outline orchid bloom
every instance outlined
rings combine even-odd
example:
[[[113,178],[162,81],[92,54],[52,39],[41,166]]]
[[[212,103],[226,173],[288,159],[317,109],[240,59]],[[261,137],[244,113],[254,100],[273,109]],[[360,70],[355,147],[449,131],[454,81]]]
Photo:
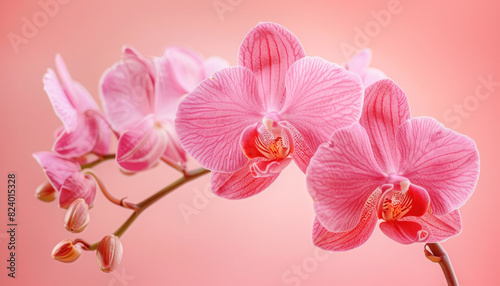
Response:
[[[344,65],[346,69],[359,75],[361,78],[364,86],[367,87],[376,82],[387,77],[381,70],[375,68],[369,67],[371,61],[372,55],[372,51],[368,48],[364,48],[355,55]]]
[[[240,47],[238,59],[239,66],[223,69],[204,81],[182,100],[177,111],[176,127],[182,146],[193,157],[205,168],[212,171],[211,184],[214,193],[225,198],[240,199],[257,194],[271,184],[292,159],[304,173],[311,156],[320,144],[326,141],[333,131],[341,127],[347,126],[358,120],[362,105],[363,88],[359,77],[337,65],[318,58],[305,57],[304,50],[296,37],[283,27],[273,23],[260,23],[247,34]]]
[[[64,127],[58,134],[54,145],[53,150],[66,157],[75,158],[81,157],[91,152],[99,155],[103,155],[107,153],[109,149],[111,131],[98,106],[85,88],[77,82],[73,81],[61,56],[56,54],[56,66],[60,77],[60,81],[54,71],[49,68],[43,79],[44,84],[44,88],[49,98],[56,113],[63,123]]]
[[[59,191],[59,206],[62,208],[68,208],[75,199],[83,198],[89,206],[91,206],[96,195],[97,185],[95,181],[90,175],[81,173],[81,167],[75,159],[65,158],[53,152],[40,151],[33,154],[33,157],[36,159],[43,169],[50,183],[55,190]]]
[[[119,165],[125,170],[134,172],[146,169],[157,163],[160,158],[173,165],[184,168],[187,160],[185,152],[179,144],[173,123],[177,104],[181,96],[185,95],[212,72],[228,64],[223,60],[218,58],[211,58],[205,61],[198,55],[186,49],[178,48],[168,48],[162,58],[154,58],[153,63],[148,60],[131,48],[125,47],[123,53],[123,59],[103,74],[101,82],[101,92],[108,117],[113,129],[121,134],[118,143],[116,158]]]
[[[406,95],[392,80],[384,79],[367,88],[363,110],[360,122],[334,132],[329,142],[321,145],[313,158],[307,171],[307,187],[314,200],[314,209],[317,216],[314,225],[313,236],[315,245],[325,249],[342,251],[358,247],[370,237],[379,218],[381,231],[399,243],[407,244],[415,242],[440,242],[461,232],[461,219],[457,209],[465,203],[474,191],[479,173],[479,155],[474,141],[445,127],[434,119],[425,117],[410,119],[410,112]]]

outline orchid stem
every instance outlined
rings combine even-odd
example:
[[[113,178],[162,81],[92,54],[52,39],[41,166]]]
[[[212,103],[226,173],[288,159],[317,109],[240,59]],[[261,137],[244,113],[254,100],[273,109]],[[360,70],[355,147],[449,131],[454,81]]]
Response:
[[[98,177],[91,169],[87,169],[82,171],[83,174],[88,174],[92,176],[94,178],[102,192],[105,197],[111,202],[122,207],[134,210],[134,211],[138,211],[138,206],[132,203],[126,202],[125,203],[125,198],[121,199],[118,199],[111,194],[107,189],[103,183]]]
[[[86,164],[81,165],[81,167],[82,169],[91,168],[105,161],[110,160],[115,158],[115,154],[110,154],[106,155],[99,156],[99,158],[94,161],[90,162]]]
[[[114,233],[115,236],[121,237],[126,231],[133,223],[142,212],[159,200],[171,192],[184,184],[201,176],[210,172],[210,171],[203,168],[199,168],[192,171],[186,171],[183,176],[171,184],[165,187],[159,191],[136,205],[137,209],[134,212]],[[96,250],[99,242],[90,245],[89,250]]]
[[[427,258],[432,261],[438,263],[442,269],[443,272],[449,286],[457,286],[459,285],[450,260],[446,252],[442,246],[438,243],[427,243],[424,248],[425,253]],[[428,246],[429,250],[426,250]]]

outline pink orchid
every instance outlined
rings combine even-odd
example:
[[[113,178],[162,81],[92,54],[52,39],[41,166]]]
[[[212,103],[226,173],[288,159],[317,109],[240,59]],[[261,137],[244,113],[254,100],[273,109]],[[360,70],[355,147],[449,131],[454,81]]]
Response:
[[[81,173],[81,168],[76,160],[62,157],[56,153],[43,151],[34,153],[33,155],[43,169],[50,183],[55,190],[59,191],[59,206],[63,208],[68,208],[74,200],[81,198],[85,199],[86,203],[91,206],[95,198],[97,186],[95,180],[88,174],[85,175]]]
[[[460,215],[457,209],[464,204],[474,191],[479,173],[479,155],[474,141],[447,128],[432,118],[411,118],[406,95],[392,80],[384,79],[367,88],[364,106],[360,122],[334,132],[328,143],[321,145],[312,160],[306,175],[308,190],[315,201],[314,206],[317,218],[314,224],[314,242],[317,246],[331,250],[347,250],[360,246],[369,238],[374,229],[378,219],[383,219],[379,226],[385,234],[396,241],[404,244],[416,242],[439,242],[459,233],[461,229]]]
[[[168,48],[162,58],[154,58],[153,64],[131,48],[125,47],[122,60],[103,74],[101,82],[101,90],[109,120],[114,130],[121,133],[118,143],[117,152],[117,162],[124,169],[130,171],[140,171],[148,168],[157,163],[160,158],[171,164],[184,168],[187,160],[185,152],[180,146],[173,125],[177,104],[181,97],[187,93],[214,71],[227,65],[224,60],[217,58],[211,58],[205,61],[198,55],[186,49],[178,48]]]
[[[247,34],[240,47],[238,60],[239,66],[226,68],[214,74],[211,78],[204,81],[181,101],[177,112],[176,127],[182,146],[192,156],[205,168],[212,170],[211,182],[214,193],[225,198],[240,199],[254,195],[262,191],[274,181],[285,167],[293,160],[304,173],[313,153],[320,144],[327,141],[329,135],[336,129],[349,125],[358,120],[361,110],[363,89],[359,77],[336,65],[319,58],[306,57],[299,41],[293,34],[281,26],[273,23],[260,23]]]
[[[53,70],[49,68],[43,79],[44,84],[44,88],[51,102],[55,112],[64,124],[64,129],[59,131],[54,145],[53,150],[66,157],[75,158],[83,156],[91,152],[99,155],[103,155],[107,153],[109,149],[111,131],[98,106],[85,88],[77,82],[73,81],[60,55],[56,55],[56,65],[61,81],[58,78]]]
[[[369,67],[371,61],[372,55],[372,51],[368,48],[364,48],[351,58],[345,65],[346,69],[359,75],[360,76],[365,87],[367,87],[376,82],[387,77],[381,70],[375,68]]]

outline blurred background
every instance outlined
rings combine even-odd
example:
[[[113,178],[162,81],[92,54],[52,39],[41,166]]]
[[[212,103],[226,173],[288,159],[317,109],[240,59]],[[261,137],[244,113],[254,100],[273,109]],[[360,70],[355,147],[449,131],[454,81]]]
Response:
[[[3,0],[0,5],[0,68],[1,176],[6,187],[8,172],[17,173],[17,266],[15,279],[7,277],[7,188],[0,192],[0,285],[317,285],[446,285],[440,267],[424,258],[423,244],[401,245],[384,236],[378,228],[368,242],[360,248],[344,253],[330,253],[316,249],[311,240],[313,215],[311,200],[307,193],[303,174],[294,166],[286,169],[271,187],[257,196],[241,201],[230,201],[209,195],[209,175],[186,184],[143,213],[122,238],[124,254],[120,267],[110,275],[99,271],[94,252],[86,252],[76,263],[64,264],[51,259],[53,245],[66,238],[81,238],[93,242],[114,231],[131,213],[112,205],[98,193],[88,229],[79,235],[70,234],[63,227],[64,211],[52,203],[43,203],[34,198],[34,189],[47,179],[31,154],[36,151],[51,149],[55,129],[61,126],[43,89],[42,77],[48,67],[55,68],[54,55],[61,53],[74,79],[83,84],[98,101],[98,82],[103,72],[120,58],[121,47],[126,43],[148,56],[159,56],[168,45],[188,46],[206,56],[220,55],[236,66],[238,47],[248,31],[260,21],[273,21],[285,26],[299,38],[307,54],[342,64],[357,48],[368,47],[373,50],[372,66],[379,68],[399,84],[408,95],[413,116],[431,116],[475,140],[481,154],[481,172],[476,191],[462,210],[463,233],[442,243],[450,256],[461,285],[500,285],[499,266],[500,248],[497,243],[500,232],[499,200],[500,122],[500,37],[499,2],[483,0],[470,1],[394,0],[354,1],[263,1],[257,0],[141,1],[53,0],[25,1]],[[115,162],[109,161],[94,168],[113,194],[136,203],[180,176],[163,164],[143,173],[128,177],[120,173]]]

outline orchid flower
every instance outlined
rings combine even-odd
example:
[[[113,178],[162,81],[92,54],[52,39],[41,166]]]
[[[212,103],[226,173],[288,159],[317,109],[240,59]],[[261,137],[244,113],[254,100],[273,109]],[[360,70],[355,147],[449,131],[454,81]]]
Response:
[[[53,150],[66,157],[73,158],[81,157],[91,152],[100,155],[105,155],[109,149],[111,131],[97,104],[84,87],[72,79],[61,56],[56,54],[56,66],[61,80],[59,80],[54,70],[49,68],[43,79],[44,84],[44,88],[49,98],[56,113],[63,123],[64,128],[59,131],[54,145]]]
[[[96,195],[97,185],[95,181],[90,175],[81,173],[81,168],[79,164],[75,159],[63,157],[53,152],[40,151],[33,154],[33,157],[36,159],[43,169],[50,183],[55,190],[59,191],[59,206],[62,208],[68,208],[75,199],[83,198],[89,206],[91,206]]]
[[[184,168],[187,160],[185,152],[180,146],[173,125],[177,103],[181,97],[190,91],[202,80],[218,69],[227,65],[224,60],[217,58],[211,58],[205,61],[198,55],[186,49],[178,48],[168,48],[162,58],[154,58],[152,63],[130,47],[125,47],[123,53],[122,60],[106,71],[101,80],[101,90],[107,115],[114,130],[121,133],[117,148],[116,160],[123,169],[134,172],[146,169],[157,163],[160,158],[173,165]]]
[[[313,236],[315,245],[328,250],[347,250],[360,246],[370,237],[378,220],[382,220],[379,227],[387,236],[400,243],[407,244],[415,242],[440,242],[461,232],[461,219],[457,209],[465,203],[474,191],[479,173],[479,155],[474,141],[445,127],[434,119],[426,117],[411,118],[406,95],[392,80],[384,79],[370,86],[367,90],[360,122],[334,132],[329,141],[319,147],[309,166],[306,177],[308,190],[315,201],[314,208],[317,218],[314,224]]]
[[[346,69],[359,75],[361,78],[364,86],[367,87],[379,80],[387,78],[387,76],[380,70],[375,68],[369,67],[371,61],[372,55],[372,51],[368,48],[364,48],[355,55],[344,65]]]
[[[177,111],[176,127],[182,147],[205,168],[212,171],[211,183],[214,193],[225,198],[239,199],[255,195],[269,186],[292,159],[304,173],[311,157],[320,144],[326,141],[333,131],[341,127],[347,126],[358,120],[362,105],[363,88],[359,77],[337,65],[318,58],[305,57],[304,50],[296,37],[283,27],[273,23],[260,23],[250,31],[241,44],[238,59],[239,66],[222,69],[210,78],[205,80],[182,100]]]

